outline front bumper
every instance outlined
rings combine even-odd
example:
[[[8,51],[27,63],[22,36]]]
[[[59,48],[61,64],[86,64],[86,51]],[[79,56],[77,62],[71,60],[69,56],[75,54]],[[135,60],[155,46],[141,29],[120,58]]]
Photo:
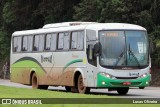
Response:
[[[143,77],[135,79],[116,79],[108,78],[105,76],[99,73],[97,75],[97,87],[111,88],[114,87],[144,87],[149,86],[149,82],[151,81],[151,75],[149,74],[145,77],[141,78]],[[124,82],[129,82],[132,84],[128,85],[123,85]]]

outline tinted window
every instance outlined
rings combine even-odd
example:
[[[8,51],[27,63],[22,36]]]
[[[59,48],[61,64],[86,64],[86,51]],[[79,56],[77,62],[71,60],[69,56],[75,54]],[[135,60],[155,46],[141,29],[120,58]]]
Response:
[[[63,49],[64,43],[64,33],[59,33],[58,44],[58,49]]]
[[[33,50],[35,51],[39,51],[39,35],[35,35],[37,36],[34,36],[34,41]]]
[[[27,51],[27,44],[28,40],[27,42],[27,36],[24,36],[23,39],[23,44],[22,51]]]
[[[64,50],[68,50],[69,48],[69,33],[64,33]]]
[[[47,34],[46,37],[46,44],[45,47],[46,45],[45,49],[47,50],[50,50],[51,44],[51,38],[52,34]]]
[[[81,49],[83,49],[83,45],[84,33],[81,31],[77,32],[72,32],[72,38],[71,45],[71,49],[83,50]]]
[[[52,51],[56,50],[56,40],[57,42],[56,38],[56,34],[47,34],[46,37],[46,45],[45,49],[47,50],[51,50]]]
[[[13,42],[13,52],[20,52],[21,50],[21,40],[22,42],[21,37],[14,37]]]
[[[28,51],[31,52],[32,51],[33,43],[33,36],[28,36]]]
[[[51,49],[52,51],[56,50],[56,46],[57,42],[56,43],[57,39],[57,35],[56,34],[52,34],[51,39]]]
[[[43,51],[44,49],[44,35],[39,35],[39,51]]]

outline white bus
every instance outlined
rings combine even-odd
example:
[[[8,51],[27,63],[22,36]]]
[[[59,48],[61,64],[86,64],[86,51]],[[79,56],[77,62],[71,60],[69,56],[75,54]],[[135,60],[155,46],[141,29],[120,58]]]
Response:
[[[107,88],[110,90],[116,90],[120,94],[127,94],[129,87],[136,87],[143,88],[149,85],[151,78],[150,70],[151,68],[151,61],[149,53],[149,45],[147,33],[146,29],[140,26],[131,24],[117,23],[107,23],[85,22],[63,22],[65,23],[47,24],[42,28],[33,30],[17,31],[12,34],[10,63],[11,75],[11,81],[28,85],[32,85],[32,88],[46,89],[50,86],[65,86],[66,90],[69,91],[83,93],[88,93],[91,88]]]

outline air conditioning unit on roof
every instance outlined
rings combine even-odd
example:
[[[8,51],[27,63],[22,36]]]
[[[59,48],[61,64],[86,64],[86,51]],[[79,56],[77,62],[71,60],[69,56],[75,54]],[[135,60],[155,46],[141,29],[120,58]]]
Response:
[[[47,24],[42,27],[43,28],[53,28],[66,27],[71,26],[84,25],[96,23],[98,22],[61,22],[63,23],[59,23]]]

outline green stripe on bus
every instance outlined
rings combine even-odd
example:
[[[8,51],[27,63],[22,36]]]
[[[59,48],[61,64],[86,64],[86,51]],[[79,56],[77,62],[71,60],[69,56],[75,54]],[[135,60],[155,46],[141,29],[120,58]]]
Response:
[[[32,60],[22,60],[24,61],[19,61],[11,65],[11,68],[12,72],[11,70],[12,73],[15,72],[13,73],[25,71],[26,69],[31,70],[33,70],[34,69],[36,73],[41,74],[39,75],[43,75],[47,72],[42,68],[43,67],[34,61]]]
[[[72,64],[80,62],[83,62],[83,59],[77,59],[75,60],[70,61],[72,62],[67,63],[63,69],[63,71],[69,66]]]

